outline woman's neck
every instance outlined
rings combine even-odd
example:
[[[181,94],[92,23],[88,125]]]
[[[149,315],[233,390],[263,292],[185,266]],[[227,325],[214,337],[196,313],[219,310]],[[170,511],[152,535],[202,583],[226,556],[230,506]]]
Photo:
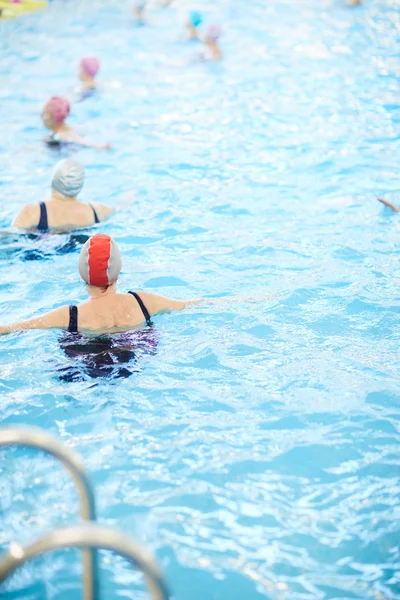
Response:
[[[187,26],[189,33],[189,40],[193,40],[198,38],[198,34],[197,30],[193,25],[189,24]]]
[[[94,89],[96,86],[95,79],[88,79],[83,81],[82,82],[81,87],[82,91],[86,91],[92,89]]]
[[[209,41],[208,42],[208,46],[210,50],[212,57],[214,60],[218,60],[222,55],[221,49],[220,48],[216,42],[211,40]]]
[[[65,196],[53,189],[52,188],[51,197],[51,201],[56,202],[77,202],[77,197],[69,197]]]
[[[103,299],[107,297],[109,297],[115,294],[116,294],[116,284],[114,283],[105,289],[100,287],[87,285],[87,288],[90,300],[96,300],[101,298]]]
[[[62,123],[57,125],[55,124],[49,127],[55,133],[68,132],[70,131],[70,127],[64,122]]]

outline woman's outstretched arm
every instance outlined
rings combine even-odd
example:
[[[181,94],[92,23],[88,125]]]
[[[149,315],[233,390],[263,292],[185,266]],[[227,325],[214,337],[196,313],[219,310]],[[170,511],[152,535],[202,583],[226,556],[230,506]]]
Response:
[[[81,136],[75,131],[69,135],[69,141],[73,142],[82,146],[102,150],[111,150],[112,147],[110,143],[104,143],[102,144],[93,142]]]
[[[265,292],[264,294],[253,297],[243,296],[239,296],[235,297],[231,296],[226,296],[215,298],[204,298],[180,301],[168,298],[155,294],[142,291],[137,292],[143,301],[151,316],[164,312],[176,310],[182,310],[188,306],[201,303],[208,304],[217,304],[231,302],[259,302],[276,299],[276,295]]]
[[[400,208],[386,200],[381,198],[378,198],[378,201],[395,212],[400,212]]]
[[[190,305],[199,303],[204,301],[201,299],[184,301],[171,299],[160,295],[148,292],[142,291],[137,291],[138,294],[142,300],[145,305],[151,316],[164,312],[176,310],[182,310]]]
[[[45,329],[56,328],[67,329],[69,324],[69,306],[63,306],[37,317],[36,317],[6,326],[0,326],[0,334],[7,334],[13,331],[21,329]]]

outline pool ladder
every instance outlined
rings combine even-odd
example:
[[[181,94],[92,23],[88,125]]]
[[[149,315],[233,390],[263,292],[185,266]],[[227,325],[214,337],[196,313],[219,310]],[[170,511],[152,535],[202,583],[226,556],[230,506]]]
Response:
[[[140,569],[144,574],[147,585],[154,600],[168,600],[170,595],[164,579],[156,563],[143,547],[113,529],[96,524],[96,509],[94,492],[80,456],[66,447],[40,428],[12,427],[9,428],[0,428],[0,447],[9,446],[23,446],[43,451],[61,462],[70,474],[78,491],[80,503],[80,514],[83,522],[77,525],[55,530],[26,546],[11,542],[8,552],[0,557],[0,586],[12,573],[26,562],[36,557],[55,550],[74,547],[82,549],[83,571],[83,600],[100,600],[98,569],[98,549],[102,548],[123,556],[135,567]]]

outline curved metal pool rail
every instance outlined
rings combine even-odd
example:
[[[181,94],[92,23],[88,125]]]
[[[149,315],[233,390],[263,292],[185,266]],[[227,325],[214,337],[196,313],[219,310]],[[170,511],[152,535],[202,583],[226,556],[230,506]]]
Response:
[[[151,556],[142,548],[124,535],[110,528],[87,522],[76,526],[59,529],[38,539],[33,543],[24,547],[14,543],[10,547],[9,551],[0,559],[0,585],[10,575],[27,561],[51,551],[75,547],[86,549],[100,548],[111,551],[124,557],[143,572],[148,586],[154,600],[169,600],[170,596],[169,592],[160,570]]]
[[[83,520],[88,521],[96,521],[96,515],[95,498],[91,483],[84,467],[81,457],[64,446],[53,437],[41,429],[32,427],[19,427],[0,428],[0,447],[15,445],[38,449],[52,456],[62,463],[70,474],[78,491],[80,503],[80,513]],[[97,550],[92,548],[90,550],[85,549],[83,553],[83,578],[84,600],[99,600],[98,563]]]

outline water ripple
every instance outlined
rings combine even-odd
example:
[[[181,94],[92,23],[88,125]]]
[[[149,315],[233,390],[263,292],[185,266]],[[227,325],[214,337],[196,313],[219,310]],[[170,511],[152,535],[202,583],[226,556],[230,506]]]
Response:
[[[121,2],[75,1],[68,13],[61,2],[24,20],[1,21],[0,52],[0,182],[3,228],[24,202],[43,200],[57,156],[40,145],[40,107],[47,96],[72,90],[77,62],[90,49],[102,62],[103,95],[95,101],[73,106],[72,123],[94,139],[110,138],[115,148],[106,156],[87,149],[76,154],[88,170],[83,199],[109,202],[120,209],[103,228],[119,242],[125,259],[120,289],[145,288],[178,298],[241,296],[241,302],[227,300],[156,318],[157,352],[140,354],[132,378],[98,384],[88,380],[65,384],[56,375],[66,363],[55,332],[16,333],[0,340],[1,424],[23,423],[41,425],[82,454],[97,486],[100,519],[142,539],[156,552],[177,598],[313,600],[317,598],[400,599],[399,500],[399,308],[399,219],[375,202],[379,194],[400,205],[399,122],[398,1],[371,0],[351,11],[340,3],[282,0],[276,3],[202,0],[197,6],[223,25],[224,62],[217,66],[191,64],[196,47],[183,44],[180,26],[186,7],[149,8],[150,28],[135,28]],[[0,454],[0,545],[12,539],[26,541],[46,530],[76,520],[77,499],[65,474],[48,459],[19,449]],[[5,236],[0,240],[1,308],[6,322],[85,297],[76,272],[77,253],[55,256],[53,239],[40,246],[47,260],[27,260],[37,243]],[[79,566],[74,553],[64,553],[28,565],[9,582],[4,598],[79,598]],[[145,598],[141,579],[122,562],[103,555],[102,576],[107,597]]]

